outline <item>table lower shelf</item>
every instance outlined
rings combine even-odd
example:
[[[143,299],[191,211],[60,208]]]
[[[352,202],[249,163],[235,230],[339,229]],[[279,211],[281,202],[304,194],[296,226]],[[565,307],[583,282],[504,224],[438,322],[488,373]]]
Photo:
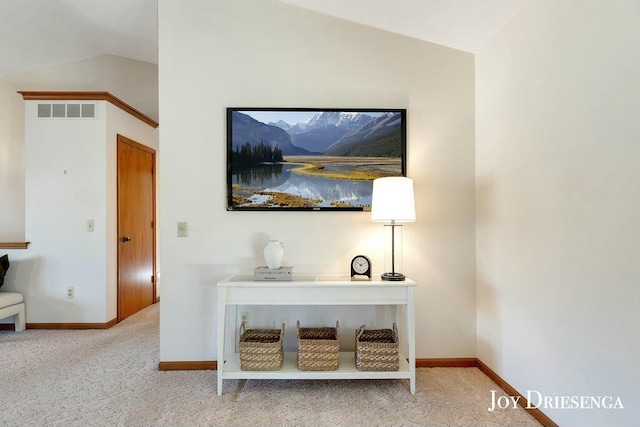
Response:
[[[411,374],[409,365],[404,355],[400,354],[400,366],[398,371],[361,371],[356,368],[354,352],[339,352],[339,369],[334,371],[302,371],[297,369],[297,352],[285,353],[282,369],[275,371],[242,371],[240,368],[239,354],[235,354],[228,358],[224,364],[222,376],[223,379],[386,379],[411,378]]]

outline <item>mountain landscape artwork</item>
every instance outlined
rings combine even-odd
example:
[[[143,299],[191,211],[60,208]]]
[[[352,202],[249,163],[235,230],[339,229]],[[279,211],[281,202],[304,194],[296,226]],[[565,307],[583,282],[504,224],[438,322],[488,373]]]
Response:
[[[369,210],[371,205],[372,182],[376,177],[401,176],[405,174],[406,127],[406,109],[382,109],[348,110],[227,108],[227,210]]]

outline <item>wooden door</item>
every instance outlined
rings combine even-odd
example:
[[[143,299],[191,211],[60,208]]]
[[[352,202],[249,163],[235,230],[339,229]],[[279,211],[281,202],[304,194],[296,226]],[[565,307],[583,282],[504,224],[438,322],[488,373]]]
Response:
[[[155,302],[155,175],[154,168],[156,151],[118,134],[117,141],[118,221],[118,322]]]

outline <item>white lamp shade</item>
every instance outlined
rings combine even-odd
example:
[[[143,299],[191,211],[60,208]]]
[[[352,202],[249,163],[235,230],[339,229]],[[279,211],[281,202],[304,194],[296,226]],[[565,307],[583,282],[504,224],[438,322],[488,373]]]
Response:
[[[415,208],[413,187],[413,183],[412,179],[405,177],[386,177],[373,180],[372,202],[371,211],[371,220],[375,222],[388,222],[392,221],[401,222],[415,222]]]

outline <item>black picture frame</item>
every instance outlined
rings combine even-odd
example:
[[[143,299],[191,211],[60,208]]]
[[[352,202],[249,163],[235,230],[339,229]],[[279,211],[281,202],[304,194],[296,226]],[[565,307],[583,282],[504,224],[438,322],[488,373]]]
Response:
[[[227,211],[369,211],[373,179],[385,176],[406,176],[407,110],[394,108],[251,108],[229,107],[227,111]]]

